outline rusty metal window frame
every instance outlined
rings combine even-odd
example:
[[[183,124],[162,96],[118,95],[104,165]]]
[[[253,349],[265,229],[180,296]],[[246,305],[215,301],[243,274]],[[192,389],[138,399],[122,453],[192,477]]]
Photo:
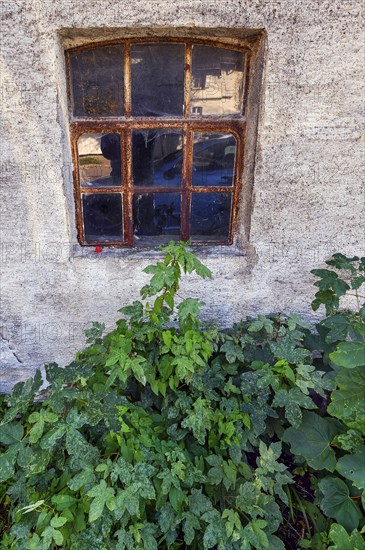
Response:
[[[180,239],[186,241],[190,238],[189,228],[191,200],[192,193],[211,193],[215,192],[232,194],[232,202],[228,240],[220,241],[196,241],[194,245],[232,245],[238,210],[238,202],[242,184],[246,127],[246,116],[251,54],[251,45],[249,41],[229,42],[219,39],[178,38],[174,37],[138,38],[112,40],[87,44],[66,50],[67,87],[69,108],[71,144],[76,222],[78,240],[81,246],[130,247],[135,246],[134,239],[132,203],[134,194],[151,193],[174,193],[178,191],[181,195],[181,222]],[[185,47],[184,82],[184,108],[182,117],[132,117],[131,112],[131,44],[155,44],[157,43],[183,43]],[[73,116],[70,54],[82,51],[119,44],[124,45],[124,117],[103,117]],[[190,103],[192,68],[192,45],[202,45],[240,51],[245,55],[243,85],[243,107],[241,114],[225,115],[203,115],[191,114]],[[132,177],[132,131],[142,129],[182,129],[182,149],[183,159],[181,188],[154,186],[133,186]],[[80,135],[89,133],[119,133],[121,138],[122,170],[122,187],[81,188],[80,175],[77,143]],[[193,135],[194,133],[223,132],[232,134],[236,140],[236,151],[233,184],[228,187],[192,187]],[[91,242],[85,240],[82,207],[82,194],[115,193],[122,194],[123,206],[123,240],[110,242],[99,241]]]

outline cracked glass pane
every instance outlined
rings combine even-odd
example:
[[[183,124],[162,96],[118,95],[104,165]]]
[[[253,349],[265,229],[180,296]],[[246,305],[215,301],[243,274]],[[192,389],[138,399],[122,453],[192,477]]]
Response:
[[[104,116],[108,117],[124,115],[124,45],[114,45],[95,48],[86,51],[70,52],[71,77],[73,101],[73,110],[74,116],[86,116],[91,117]]]
[[[244,62],[245,54],[239,51],[216,47],[206,46],[193,46],[191,89],[191,113],[194,115],[222,115],[241,114],[243,102],[243,90]]]
[[[159,244],[167,242],[172,239],[178,240],[180,237],[180,223],[181,195],[176,193],[151,193],[145,194],[133,195],[133,219],[135,240],[136,244]]]
[[[122,195],[118,193],[101,193],[96,194],[82,194],[82,201],[84,224],[84,233],[86,242],[111,242],[123,240],[123,226],[122,203]]]
[[[101,187],[115,187],[121,185],[121,147],[119,134],[84,134],[79,137],[78,142],[80,185],[82,187],[94,188]]]
[[[182,116],[183,112],[184,92],[184,56],[185,46],[181,44],[143,44],[131,46],[131,82],[132,116]]]
[[[191,210],[190,233],[192,240],[196,242],[203,241],[228,241],[229,233],[232,199],[232,193],[203,193],[193,193],[191,199]]]
[[[233,181],[236,150],[236,140],[234,136],[230,134],[214,133],[195,133],[194,136],[192,173],[192,185],[204,187],[223,186],[233,186]]]
[[[135,186],[155,186],[172,187],[181,185],[183,152],[182,154],[182,130],[153,130],[147,129],[132,131],[133,182]]]

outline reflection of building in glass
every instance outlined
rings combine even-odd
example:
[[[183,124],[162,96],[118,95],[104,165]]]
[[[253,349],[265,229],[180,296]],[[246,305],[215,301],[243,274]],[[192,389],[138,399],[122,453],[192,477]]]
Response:
[[[191,97],[192,114],[211,115],[239,114],[242,108],[242,104],[244,55],[240,52],[231,50],[222,51],[217,48],[200,46],[193,49],[193,67]]]

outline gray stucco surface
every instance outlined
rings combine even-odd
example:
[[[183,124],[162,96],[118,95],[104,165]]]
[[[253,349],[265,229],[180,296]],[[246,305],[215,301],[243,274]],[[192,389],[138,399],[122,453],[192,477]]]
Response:
[[[215,1],[195,0],[114,2],[110,0],[60,0],[56,3],[44,0],[1,0],[1,50],[3,66],[1,76],[2,115],[1,138],[1,291],[2,323],[0,385],[6,389],[47,362],[68,363],[83,342],[82,329],[94,319],[112,327],[118,317],[117,310],[137,297],[139,289],[147,280],[141,269],[159,255],[154,252],[115,250],[96,254],[79,248],[75,235],[63,46],[90,40],[148,32],[179,27],[186,34],[200,27],[213,34],[215,27],[226,28],[227,37],[237,29],[264,29],[266,33],[260,108],[250,226],[244,212],[240,212],[235,247],[202,250],[198,252],[215,274],[213,281],[205,282],[192,278],[184,283],[184,291],[206,301],[205,316],[226,325],[249,314],[277,311],[296,311],[310,316],[309,305],[313,295],[313,279],[309,272],[336,251],[361,254],[363,246],[364,75],[364,5],[361,0],[309,1]]]

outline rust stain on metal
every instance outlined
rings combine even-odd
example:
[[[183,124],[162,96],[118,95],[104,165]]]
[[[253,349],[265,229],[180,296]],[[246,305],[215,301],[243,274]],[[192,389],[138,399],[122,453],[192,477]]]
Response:
[[[188,240],[190,236],[190,213],[192,193],[232,193],[231,215],[228,239],[223,241],[198,241],[193,245],[217,245],[232,244],[242,182],[244,158],[244,139],[246,131],[246,111],[250,66],[250,53],[253,45],[248,42],[232,44],[219,39],[155,38],[137,38],[88,44],[65,51],[66,57],[68,96],[71,121],[70,125],[72,156],[74,171],[74,193],[76,208],[76,219],[78,238],[81,245],[88,246],[102,245],[110,247],[134,245],[133,214],[133,195],[145,193],[181,193],[181,240]],[[131,117],[131,45],[136,44],[167,43],[185,43],[184,108],[183,117]],[[124,44],[124,117],[74,117],[72,111],[73,104],[72,91],[72,76],[70,66],[70,55],[75,52],[107,46],[116,44]],[[241,51],[245,56],[243,111],[240,115],[191,115],[190,102],[192,54],[193,44],[211,46]],[[132,178],[132,143],[131,134],[132,130],[151,129],[172,129],[181,129],[183,142],[182,182],[180,187],[143,186],[133,185]],[[121,143],[122,183],[120,187],[81,188],[78,155],[78,137],[88,133],[119,133]],[[229,133],[236,138],[236,148],[233,186],[217,187],[192,186],[193,145],[195,133]],[[123,241],[103,242],[86,242],[84,233],[82,203],[82,194],[123,193]]]

